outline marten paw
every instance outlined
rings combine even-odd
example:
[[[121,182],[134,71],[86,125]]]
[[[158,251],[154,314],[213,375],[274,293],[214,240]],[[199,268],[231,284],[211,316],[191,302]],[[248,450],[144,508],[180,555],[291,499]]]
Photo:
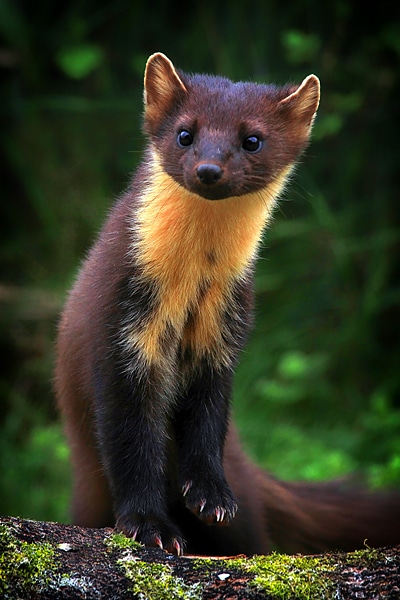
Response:
[[[138,516],[119,517],[116,522],[115,529],[123,533],[127,536],[149,547],[157,547],[171,553],[179,556],[183,554],[184,545],[184,541],[180,534],[179,530],[171,523],[165,519],[148,518],[136,515]]]
[[[238,508],[235,498],[226,483],[218,486],[214,483],[209,483],[205,486],[198,485],[192,480],[187,480],[182,487],[182,491],[185,501],[186,507],[199,517],[203,521],[209,524],[213,524],[226,525],[234,518]]]

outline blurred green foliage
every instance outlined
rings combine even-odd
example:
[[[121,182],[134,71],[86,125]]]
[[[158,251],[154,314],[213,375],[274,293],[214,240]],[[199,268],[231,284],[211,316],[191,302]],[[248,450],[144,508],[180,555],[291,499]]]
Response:
[[[83,0],[31,3],[26,0],[0,0],[1,188],[0,344],[2,353],[0,380],[0,512],[44,519],[68,519],[69,460],[51,390],[54,335],[58,312],[83,255],[93,240],[113,199],[126,187],[130,173],[140,158],[144,142],[140,132],[143,65],[148,55],[161,49],[181,68],[191,71],[220,73],[236,79],[279,82],[299,81],[314,71],[322,81],[322,99],[312,143],[281,202],[273,226],[267,234],[257,272],[256,326],[236,377],[235,412],[247,449],[256,459],[281,477],[323,479],[361,471],[373,486],[400,486],[400,324],[398,172],[400,146],[398,142],[400,23],[394,16],[395,6],[364,4],[362,10],[348,0],[335,0],[323,5],[315,0],[298,0],[243,3],[238,1],[172,4],[161,0],[148,4],[123,0],[105,1]]]

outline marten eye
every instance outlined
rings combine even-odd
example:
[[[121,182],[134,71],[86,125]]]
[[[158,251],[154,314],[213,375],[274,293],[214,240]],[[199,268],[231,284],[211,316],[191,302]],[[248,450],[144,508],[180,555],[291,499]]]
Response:
[[[244,139],[243,143],[242,144],[242,148],[248,152],[253,153],[255,153],[259,151],[262,147],[262,140],[257,136],[255,134]]]
[[[190,132],[186,130],[181,130],[183,131],[180,131],[177,137],[177,141],[179,146],[182,147],[186,147],[190,146],[193,142],[193,136]]]

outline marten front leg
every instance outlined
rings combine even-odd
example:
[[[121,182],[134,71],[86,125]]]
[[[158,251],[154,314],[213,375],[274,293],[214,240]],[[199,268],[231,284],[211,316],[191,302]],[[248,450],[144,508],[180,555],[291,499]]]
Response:
[[[97,369],[95,415],[98,443],[104,470],[112,492],[117,529],[149,546],[157,546],[176,554],[182,553],[184,543],[179,531],[169,518],[167,506],[165,473],[166,467],[166,457],[167,425],[165,399],[159,389],[160,384],[151,373],[122,373],[109,357],[106,364]]]
[[[226,481],[222,464],[224,444],[229,416],[229,405],[232,383],[232,375],[229,369],[216,370],[205,363],[192,380],[179,404],[179,409],[175,414],[174,426],[178,449],[178,470],[181,489],[187,507],[201,519],[208,523],[226,524],[236,515],[237,503]]]

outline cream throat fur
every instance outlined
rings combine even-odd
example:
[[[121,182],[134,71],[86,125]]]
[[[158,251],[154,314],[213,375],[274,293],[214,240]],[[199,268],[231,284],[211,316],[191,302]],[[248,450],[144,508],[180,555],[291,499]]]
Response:
[[[131,346],[138,348],[149,364],[159,363],[163,354],[160,350],[161,341],[167,332],[174,332],[174,339],[199,357],[211,352],[214,360],[221,364],[227,362],[222,340],[221,317],[226,304],[232,302],[231,291],[234,282],[244,276],[256,255],[263,231],[271,216],[276,199],[281,192],[290,173],[291,167],[282,172],[272,184],[254,193],[217,201],[207,200],[186,190],[164,171],[157,153],[153,149],[149,169],[149,176],[145,191],[141,196],[132,223],[133,244],[131,249],[135,259],[141,266],[145,276],[156,282],[158,293],[158,307],[151,321],[142,329],[132,328],[129,338]],[[189,313],[196,318],[188,324]]]
[[[148,186],[140,198],[138,210],[134,218],[134,231],[139,240],[135,245],[136,258],[144,268],[147,275],[156,279],[161,284],[172,279],[175,284],[185,278],[185,272],[188,279],[196,279],[196,275],[216,279],[239,278],[255,257],[264,229],[271,217],[277,198],[283,189],[292,169],[291,165],[279,173],[272,183],[256,192],[215,201],[205,199],[185,189],[164,171],[158,153],[153,148],[149,168]]]

